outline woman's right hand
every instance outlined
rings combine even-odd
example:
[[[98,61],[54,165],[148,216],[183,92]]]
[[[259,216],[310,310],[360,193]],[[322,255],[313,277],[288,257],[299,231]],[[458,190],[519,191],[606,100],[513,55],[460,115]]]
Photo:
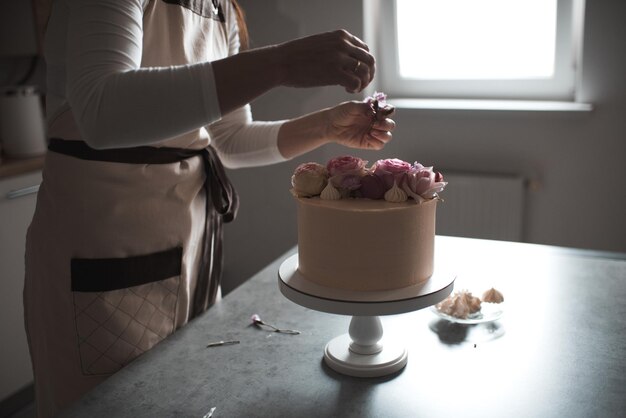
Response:
[[[301,38],[275,45],[248,50],[211,62],[221,114],[225,115],[251,101],[267,91],[278,86],[301,87],[308,87],[340,85],[349,93],[361,92],[372,81],[375,71],[375,58],[370,54],[368,46],[356,37],[344,30],[338,30]]]
[[[331,85],[341,85],[347,92],[354,93],[362,91],[373,79],[375,71],[375,59],[369,52],[368,46],[357,37],[344,30],[338,30],[305,37],[283,43],[273,47],[279,64],[279,70],[280,84],[292,87],[309,87]]]

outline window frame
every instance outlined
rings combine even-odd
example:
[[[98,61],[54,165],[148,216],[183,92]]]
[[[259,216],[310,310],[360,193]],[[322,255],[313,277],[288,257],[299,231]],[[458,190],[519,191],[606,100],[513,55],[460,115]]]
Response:
[[[377,73],[373,84],[369,90],[383,91],[393,98],[410,99],[453,99],[482,100],[519,100],[576,102],[578,98],[581,72],[582,38],[583,30],[584,0],[557,0],[557,27],[555,69],[555,79],[497,80],[417,80],[400,77],[396,33],[396,0],[364,0],[364,37],[377,59]]]

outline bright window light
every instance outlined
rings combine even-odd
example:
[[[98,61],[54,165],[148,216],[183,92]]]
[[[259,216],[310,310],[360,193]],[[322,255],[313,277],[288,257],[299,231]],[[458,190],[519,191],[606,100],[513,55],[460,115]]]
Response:
[[[393,99],[510,100],[576,102],[580,83],[585,0],[364,0],[364,38],[377,59],[377,70],[371,89],[385,92]]]
[[[557,26],[557,0],[396,0],[396,17],[398,48],[398,69],[401,77],[410,79],[433,80],[488,80],[545,79],[554,76]]]

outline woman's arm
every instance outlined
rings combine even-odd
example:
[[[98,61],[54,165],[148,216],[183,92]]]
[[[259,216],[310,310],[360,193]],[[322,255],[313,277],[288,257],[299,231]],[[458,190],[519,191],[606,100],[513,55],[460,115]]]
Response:
[[[132,147],[142,145],[150,145],[185,133],[218,119],[221,115],[217,103],[212,67],[210,63],[153,68],[140,68],[143,44],[143,5],[141,0],[68,0],[68,16],[67,33],[60,33],[67,39],[66,68],[66,87],[67,97],[83,139],[93,148]]]
[[[249,105],[230,113],[219,121],[209,126],[212,143],[217,150],[225,166],[235,168],[266,165],[284,161],[306,153],[323,145],[333,142],[352,148],[379,150],[392,139],[392,132],[395,127],[395,122],[386,116],[377,121],[369,104],[360,102],[346,102],[339,105],[318,111],[287,121],[265,122],[252,121]]]

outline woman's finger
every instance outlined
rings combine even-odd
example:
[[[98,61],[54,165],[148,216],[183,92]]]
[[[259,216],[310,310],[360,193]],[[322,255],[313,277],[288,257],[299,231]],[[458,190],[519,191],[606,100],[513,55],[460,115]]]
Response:
[[[369,51],[369,47],[365,43],[355,36],[345,31],[341,34],[346,37],[347,55],[360,62],[362,67],[367,67],[368,85],[373,77],[375,70],[375,59]]]
[[[373,79],[375,71],[375,61],[374,57],[367,52],[359,48],[357,48],[348,53],[348,60],[354,63],[353,69],[359,70],[359,74],[362,74],[367,84]]]
[[[358,92],[362,90],[362,81],[352,70],[348,70],[344,68],[340,77],[339,84],[344,87],[346,91],[350,93],[354,93]]]
[[[369,67],[373,67],[375,64],[375,58],[367,51],[361,48],[351,46],[347,52],[349,56],[360,61]]]
[[[360,79],[361,83],[361,89],[367,86],[371,81],[373,77],[371,74],[371,70],[369,66],[368,66],[362,62],[357,60],[353,69],[354,74]]]
[[[383,120],[378,120],[372,125],[372,129],[374,129],[384,131],[391,131],[396,128],[395,127],[396,125],[394,120],[387,118]]]
[[[365,118],[365,120],[370,120],[376,115],[369,104],[365,102],[352,100],[344,102],[339,106],[344,109],[346,113],[351,115],[354,117],[358,117]]]
[[[345,88],[347,92],[352,93],[360,92],[368,83],[365,83],[362,76],[363,71],[361,67],[365,66],[359,61],[348,59],[345,63],[342,68],[341,80],[340,80],[339,84]]]
[[[349,36],[349,40],[355,45],[367,51],[369,51],[369,49],[368,45],[359,38],[356,36],[348,32],[346,32]]]
[[[390,131],[371,130],[369,133],[370,136],[381,142],[385,144],[391,140],[392,139],[392,135]]]
[[[373,136],[368,134],[366,140],[365,144],[365,148],[370,149],[379,150],[383,149],[386,143]]]

